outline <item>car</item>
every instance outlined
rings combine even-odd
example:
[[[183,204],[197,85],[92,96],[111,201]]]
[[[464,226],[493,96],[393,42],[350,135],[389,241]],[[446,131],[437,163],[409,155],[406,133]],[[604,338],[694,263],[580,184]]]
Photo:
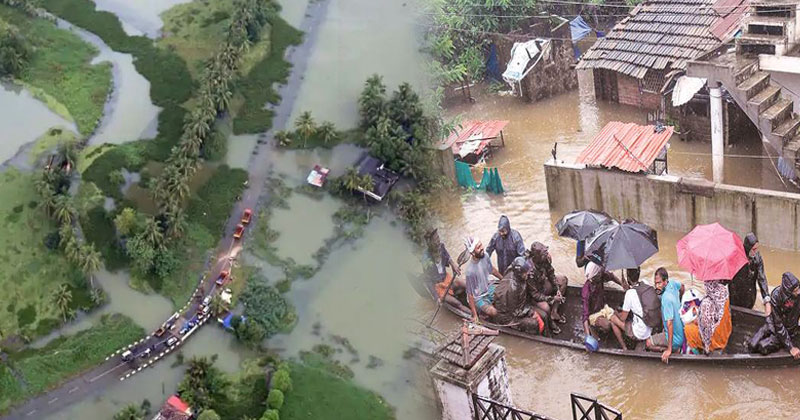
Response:
[[[165,323],[165,325],[160,326],[155,332],[154,335],[157,337],[161,337],[166,332],[168,328]]]
[[[252,216],[252,209],[248,208],[246,208],[243,212],[241,219],[241,224],[246,225],[250,223]]]
[[[207,315],[210,311],[210,306],[203,306],[201,311],[203,315]]]
[[[143,359],[148,358],[152,351],[152,348],[149,347],[143,351],[139,356],[139,357]]]
[[[230,272],[226,270],[221,272],[220,273],[216,281],[216,285],[222,286],[227,280],[229,276]]]
[[[178,339],[179,338],[174,337],[170,337],[166,342],[167,347],[171,347],[177,343]]]
[[[209,305],[212,299],[211,295],[207,296],[203,299],[202,304],[205,306]]]
[[[130,350],[126,350],[126,351],[122,353],[122,360],[127,362],[133,359],[133,352]]]
[[[240,240],[243,235],[244,231],[244,225],[240,224],[238,224],[235,229],[233,236],[233,238],[238,240],[239,238]]]

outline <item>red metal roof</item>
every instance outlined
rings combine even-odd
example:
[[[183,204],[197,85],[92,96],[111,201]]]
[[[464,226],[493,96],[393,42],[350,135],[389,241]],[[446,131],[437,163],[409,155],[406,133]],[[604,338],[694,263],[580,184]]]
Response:
[[[717,38],[723,41],[732,36],[735,31],[739,29],[742,20],[749,7],[749,0],[717,0],[713,7],[720,17],[714,22],[710,28],[710,32]]]
[[[190,413],[190,408],[188,404],[183,401],[176,395],[172,395],[167,399],[167,404],[173,408],[183,413]]]
[[[484,140],[488,141],[499,136],[502,131],[510,121],[504,120],[467,120],[462,123],[460,128],[450,135],[442,144],[440,148],[442,150],[448,147],[452,148],[453,152],[457,154],[461,144],[468,140],[473,140],[475,141]]]
[[[615,167],[628,172],[635,172],[646,171],[652,164],[669,140],[673,133],[673,128],[668,126],[660,133],[656,133],[654,125],[642,126],[633,123],[609,122],[580,154],[575,163],[611,168]]]

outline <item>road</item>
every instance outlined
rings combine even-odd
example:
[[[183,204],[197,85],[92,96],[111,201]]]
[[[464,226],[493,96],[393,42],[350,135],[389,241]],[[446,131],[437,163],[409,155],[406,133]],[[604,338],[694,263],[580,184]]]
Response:
[[[286,59],[294,65],[287,82],[277,88],[282,100],[274,109],[273,128],[259,136],[270,141],[258,143],[248,165],[249,177],[247,186],[240,201],[234,205],[211,263],[213,267],[209,275],[199,281],[198,288],[204,296],[209,296],[216,291],[214,286],[220,272],[226,269],[231,260],[241,249],[241,241],[234,240],[233,232],[240,221],[242,213],[247,207],[253,209],[253,221],[257,220],[258,205],[265,191],[265,187],[271,168],[262,158],[273,146],[272,134],[289,126],[289,121],[321,24],[326,14],[330,0],[310,1],[299,29],[306,33],[302,45],[287,48]],[[57,388],[34,398],[12,409],[2,420],[25,420],[42,418],[90,396],[97,394],[119,382],[127,380],[143,369],[150,367],[186,341],[195,330],[210,321],[205,317],[193,330],[182,336],[173,331],[157,338],[152,334],[110,355],[98,366],[68,381]],[[189,319],[196,313],[199,302],[193,298],[179,311],[184,319]],[[130,363],[122,360],[122,352],[131,348],[140,363]],[[171,335],[179,339],[169,347],[166,342]],[[148,348],[152,349],[146,360],[139,357]]]

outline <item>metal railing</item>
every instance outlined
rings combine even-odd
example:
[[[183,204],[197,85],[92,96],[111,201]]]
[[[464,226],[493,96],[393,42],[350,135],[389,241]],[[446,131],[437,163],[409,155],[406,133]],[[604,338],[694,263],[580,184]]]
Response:
[[[524,410],[519,409],[475,394],[472,395],[475,416],[475,420],[551,420],[550,418],[543,416]]]
[[[576,393],[571,393],[571,400],[573,420],[622,420],[622,413],[617,410],[597,401],[597,399],[584,396]]]

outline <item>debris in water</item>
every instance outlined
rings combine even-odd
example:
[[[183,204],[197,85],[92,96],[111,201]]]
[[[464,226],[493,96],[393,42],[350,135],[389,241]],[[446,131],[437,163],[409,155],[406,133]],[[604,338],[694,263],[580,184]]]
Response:
[[[369,355],[369,361],[366,367],[369,369],[374,369],[380,367],[384,365],[384,361],[381,359],[373,355]]]

